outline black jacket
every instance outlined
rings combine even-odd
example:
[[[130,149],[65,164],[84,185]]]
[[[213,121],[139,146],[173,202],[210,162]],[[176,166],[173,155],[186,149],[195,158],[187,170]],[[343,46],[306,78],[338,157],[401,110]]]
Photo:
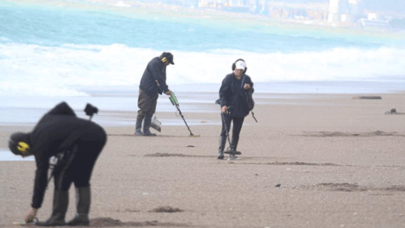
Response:
[[[249,109],[246,98],[246,92],[249,92],[243,88],[243,85],[247,83],[250,87],[251,93],[254,91],[253,87],[253,83],[248,75],[242,75],[241,79],[238,80],[232,72],[226,76],[223,80],[219,92],[220,99],[219,100],[221,107],[225,106],[230,107],[230,117],[244,117],[248,115],[250,110]]]
[[[34,191],[31,207],[36,208],[40,208],[42,204],[47,184],[49,161],[50,157],[51,157],[70,148],[82,136],[86,133],[91,132],[92,133],[89,139],[86,134],[86,140],[97,140],[106,138],[106,134],[103,128],[93,122],[84,119],[78,118],[74,112],[67,103],[63,102],[56,106],[42,117],[33,130],[29,135],[33,154],[35,158],[37,168],[35,176]]]
[[[148,64],[141,79],[139,88],[143,90],[145,92],[150,95],[162,94],[162,92],[166,92],[170,89],[168,89],[168,85],[166,83],[166,68],[164,64],[159,57],[154,57]],[[157,85],[156,80],[157,80],[160,86]]]

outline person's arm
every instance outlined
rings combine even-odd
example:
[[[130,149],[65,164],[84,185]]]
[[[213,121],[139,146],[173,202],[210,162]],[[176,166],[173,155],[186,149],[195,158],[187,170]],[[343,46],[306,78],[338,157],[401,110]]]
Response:
[[[250,86],[251,92],[253,95],[254,91],[254,84],[249,76]]]
[[[227,96],[229,96],[229,92],[230,86],[229,77],[225,77],[222,82],[219,92],[219,102],[222,112],[225,113],[228,105],[227,100]]]
[[[41,153],[39,157],[38,154],[35,158],[37,164],[37,168],[35,176],[34,185],[34,189],[32,201],[31,206],[32,207],[25,216],[24,219],[25,223],[31,222],[34,220],[40,207],[41,207],[43,201],[46,188],[47,184],[47,179],[49,163],[49,159]],[[42,149],[41,152],[43,151]]]
[[[25,215],[24,220],[26,223],[33,222],[33,221],[35,218],[37,214],[38,210],[39,209],[33,208],[31,208],[29,212]]]
[[[149,67],[151,67],[150,71],[154,78],[156,80],[161,91],[165,93],[165,94],[169,91],[170,91],[167,84],[166,83],[166,76],[165,72],[162,71],[161,64],[160,62],[155,62]]]
[[[252,93],[254,92],[253,85],[254,85],[250,77],[246,75],[246,79],[247,79],[244,85],[244,89],[247,90],[252,89]]]
[[[48,183],[48,178],[49,158],[45,155],[44,151],[46,150],[41,150],[35,157],[37,167],[35,175],[34,188],[34,189],[31,206],[35,209],[39,209],[42,205],[46,188]]]
[[[76,116],[76,115],[72,108],[65,102],[61,102],[48,112],[47,114],[56,115],[67,115]]]

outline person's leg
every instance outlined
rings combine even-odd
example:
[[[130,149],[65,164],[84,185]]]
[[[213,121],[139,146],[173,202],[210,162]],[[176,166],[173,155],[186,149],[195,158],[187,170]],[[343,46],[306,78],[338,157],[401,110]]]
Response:
[[[78,149],[77,145],[74,145],[71,149],[65,152],[62,159],[58,163],[54,169],[53,176],[54,174],[54,183],[55,187],[54,189],[53,204],[52,213],[50,218],[44,222],[38,222],[34,225],[41,226],[62,226],[66,225],[65,220],[65,216],[67,211],[69,200],[69,189],[71,185],[72,181],[72,166],[75,162],[75,156]]]
[[[71,226],[85,226],[89,225],[89,214],[91,202],[91,194],[90,181],[93,169],[96,161],[101,151],[102,147],[99,143],[82,142],[79,144],[79,148],[80,153],[78,157],[78,162],[74,165],[76,166],[74,178],[73,180],[75,185],[75,195],[76,213],[73,219],[66,223]]]
[[[146,94],[140,89],[139,88],[138,105],[139,110],[138,110],[136,122],[135,127],[135,135],[138,136],[142,136],[143,134],[142,130],[141,132],[142,124],[143,120],[145,116],[143,110],[142,112],[142,107],[144,107],[146,102]]]
[[[155,96],[149,96],[147,105],[145,105],[145,113],[144,124],[143,128],[144,132],[143,132],[145,136],[156,136],[156,134],[150,132],[152,117],[155,112],[157,104],[158,94]]]
[[[135,135],[138,136],[143,136],[143,132],[141,131],[142,125],[143,120],[145,116],[144,116],[142,111],[140,110],[139,109],[137,116],[135,128]]]
[[[219,140],[218,159],[223,159],[224,157],[224,151],[226,143],[227,137],[227,133],[229,133],[231,119],[225,114],[221,114],[222,122],[222,127],[220,136]]]
[[[91,202],[91,190],[90,186],[86,186],[88,187],[76,187],[75,190],[75,195],[76,213],[73,219],[70,220],[67,224],[67,225],[72,226],[87,226],[90,224],[89,215],[90,208]]]
[[[233,130],[231,144],[231,148],[236,151],[237,149],[238,144],[239,140],[239,136],[243,125],[244,119],[244,117],[240,117],[242,118],[233,118]]]
[[[231,145],[231,150],[236,151],[239,140],[240,131],[241,131],[244,119],[244,117],[240,118],[233,117],[233,127]],[[232,154],[230,155],[231,159],[238,159],[238,157],[236,155]]]
[[[53,202],[52,213],[50,218],[44,222],[36,222],[35,225],[38,226],[64,226],[66,225],[65,220],[65,216],[67,211],[69,199],[69,196],[68,191],[60,191],[55,189],[54,191]]]
[[[74,165],[75,171],[73,177],[73,181],[75,185],[75,193],[76,213],[73,219],[66,223],[70,226],[85,226],[89,225],[89,214],[91,202],[91,194],[90,181],[92,173],[94,167],[98,157],[101,152],[106,140],[102,135],[100,138],[90,141],[80,141],[79,145],[79,150],[76,161]]]
[[[147,114],[145,115],[144,126],[144,135],[147,136],[156,136],[156,134],[151,132],[150,131],[151,122],[153,114]]]

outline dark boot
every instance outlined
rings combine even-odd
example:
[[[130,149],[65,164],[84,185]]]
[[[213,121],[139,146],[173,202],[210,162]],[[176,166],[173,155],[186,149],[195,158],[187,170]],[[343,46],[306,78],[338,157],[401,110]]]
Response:
[[[226,142],[227,137],[225,136],[220,136],[219,143],[218,158],[219,159],[223,159],[224,157],[224,150]]]
[[[90,208],[91,200],[91,194],[90,187],[81,187],[75,189],[75,193],[76,203],[77,212],[72,220],[67,223],[67,225],[72,226],[88,226],[89,224],[89,218],[88,216]]]
[[[232,151],[237,151],[237,147],[239,139],[240,138],[232,138],[231,145],[231,147],[230,145]],[[230,157],[232,159],[239,159],[235,154],[231,154]]]
[[[146,136],[156,136],[156,134],[152,133],[151,133],[149,129],[150,129],[152,116],[151,114],[146,114],[144,119],[143,134]]]
[[[137,136],[142,136],[144,135],[142,131],[141,132],[142,122],[144,118],[144,116],[138,113],[136,121],[136,126],[134,135]]]
[[[234,151],[238,150],[237,149],[239,138],[232,138],[231,143],[231,149]]]
[[[35,225],[40,226],[64,226],[66,225],[65,220],[65,215],[67,211],[68,205],[68,200],[69,196],[68,191],[58,191],[54,190],[53,207],[52,214],[51,216],[47,221],[43,222],[39,222],[35,223]]]

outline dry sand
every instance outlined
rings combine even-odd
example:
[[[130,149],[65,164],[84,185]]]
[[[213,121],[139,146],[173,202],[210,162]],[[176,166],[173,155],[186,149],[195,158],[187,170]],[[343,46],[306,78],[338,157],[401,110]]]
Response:
[[[91,212],[92,226],[163,227],[365,227],[405,227],[405,155],[405,115],[389,115],[383,114],[395,107],[398,112],[405,111],[404,94],[382,94],[382,100],[352,99],[357,95],[300,95],[293,99],[264,99],[254,108],[258,124],[249,115],[245,120],[238,149],[243,153],[238,161],[216,160],[220,126],[203,124],[191,127],[192,131],[201,137],[190,137],[186,126],[163,126],[163,131],[156,137],[133,137],[133,127],[107,127],[108,142],[97,163],[92,178],[92,203]],[[35,162],[0,162],[0,226],[11,227],[12,222],[21,220],[29,209],[35,168]],[[1,126],[0,137],[0,148],[6,148],[7,137],[16,130],[30,130],[33,126]],[[40,220],[47,219],[51,212],[53,183],[48,188],[43,206],[38,215]],[[187,118],[215,121],[219,121],[219,114],[200,114],[186,113]],[[71,188],[71,199],[67,219],[74,215],[74,192]]]

